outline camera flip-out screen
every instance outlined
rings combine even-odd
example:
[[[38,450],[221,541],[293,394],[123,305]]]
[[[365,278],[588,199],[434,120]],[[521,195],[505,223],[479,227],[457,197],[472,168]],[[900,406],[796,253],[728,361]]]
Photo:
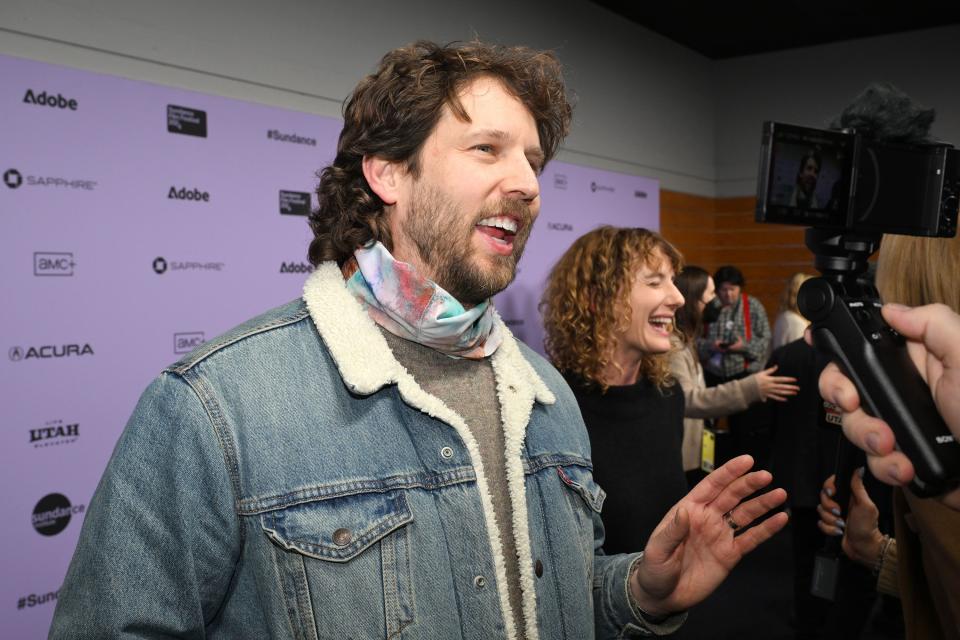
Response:
[[[767,170],[762,173],[758,207],[758,219],[767,222],[823,227],[834,226],[842,228],[847,226],[850,201],[850,173],[855,141],[855,137],[839,132],[818,130],[771,122],[765,126],[762,165]]]

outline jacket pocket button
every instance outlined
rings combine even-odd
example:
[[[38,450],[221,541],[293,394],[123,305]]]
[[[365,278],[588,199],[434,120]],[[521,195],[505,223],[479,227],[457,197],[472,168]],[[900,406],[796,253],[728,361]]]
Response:
[[[535,563],[535,573],[538,578],[542,577],[544,569],[542,561],[538,558]]]
[[[477,588],[480,589],[484,588],[486,585],[486,578],[480,575],[477,575],[474,579],[474,583]]]
[[[338,546],[342,547],[348,545],[352,539],[352,534],[350,530],[346,528],[339,528],[333,532],[333,542]]]

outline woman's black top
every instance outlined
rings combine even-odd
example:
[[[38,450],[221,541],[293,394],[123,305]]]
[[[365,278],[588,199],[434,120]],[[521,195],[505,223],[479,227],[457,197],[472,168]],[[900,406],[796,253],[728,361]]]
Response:
[[[683,431],[684,398],[680,385],[660,388],[645,379],[633,385],[610,387],[604,394],[596,387],[588,388],[577,375],[565,374],[579,404],[590,438],[595,481],[608,493],[601,514],[606,533],[603,549],[609,554],[642,551],[651,533],[670,508],[687,493],[687,484],[682,462],[681,450]]]

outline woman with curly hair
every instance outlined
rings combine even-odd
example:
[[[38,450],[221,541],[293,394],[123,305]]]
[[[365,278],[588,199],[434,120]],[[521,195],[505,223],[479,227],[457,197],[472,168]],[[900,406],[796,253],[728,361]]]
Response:
[[[606,529],[605,552],[618,553],[643,545],[669,508],[687,492],[681,457],[683,430],[683,392],[670,377],[666,355],[670,351],[675,312],[685,301],[672,280],[682,266],[682,254],[657,233],[641,228],[618,228],[603,226],[579,238],[553,267],[541,305],[545,321],[547,354],[568,381],[579,404],[590,437],[595,479],[608,493],[601,515]]]

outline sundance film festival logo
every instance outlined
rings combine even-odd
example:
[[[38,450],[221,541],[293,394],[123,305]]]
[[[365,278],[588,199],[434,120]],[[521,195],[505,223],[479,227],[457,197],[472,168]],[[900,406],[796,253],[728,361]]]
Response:
[[[554,189],[567,190],[567,176],[563,174],[554,174]]]
[[[79,423],[69,424],[62,420],[48,421],[42,428],[30,429],[29,436],[30,434],[29,442],[36,448],[40,448],[75,443],[79,437]]]
[[[646,191],[640,190],[635,190],[634,193],[634,197],[637,198],[644,199],[648,198],[648,194]]]
[[[73,276],[75,264],[72,252],[34,252],[34,276],[61,276],[66,277]]]
[[[89,355],[95,355],[90,343],[83,344],[70,344],[54,345],[30,346],[25,349],[19,346],[11,347],[8,351],[8,356],[11,361],[16,362],[33,359],[58,359],[70,357],[79,357]]]
[[[61,533],[68,525],[73,515],[83,514],[86,505],[72,505],[65,495],[58,493],[51,493],[41,499],[34,508],[32,516],[32,525],[38,533],[45,536],[52,536]]]
[[[615,188],[611,186],[601,184],[593,180],[590,185],[591,192],[606,191],[611,193],[615,192]]]
[[[46,93],[48,91],[42,91],[38,94],[33,91],[33,89],[28,89],[23,99],[24,103],[33,105],[50,107],[55,109],[77,111],[78,105],[77,100],[67,98],[58,93],[55,95]]]
[[[17,610],[21,610],[27,608],[32,608],[44,604],[56,602],[58,595],[58,591],[54,591],[41,594],[29,594],[18,598]]]
[[[192,261],[167,260],[163,257],[156,257],[152,263],[152,267],[155,273],[159,275],[170,271],[174,272],[193,271],[222,272],[225,268],[225,263],[209,261],[208,262]]]
[[[550,222],[546,223],[547,230],[566,232],[571,232],[575,229],[573,226],[567,223],[557,222]]]
[[[167,105],[167,131],[171,133],[207,138],[207,115],[205,111],[176,105]]]
[[[22,173],[14,167],[5,171],[3,177],[4,184],[11,189],[16,189],[22,186],[26,182],[27,186],[34,187],[49,187],[71,189],[80,189],[89,191],[93,191],[98,184],[95,180],[71,178],[59,176],[27,175],[25,179]]]
[[[279,193],[279,206],[280,214],[289,215],[308,216],[310,213],[310,194],[306,192],[289,191],[281,190]]]
[[[190,352],[201,345],[205,342],[205,336],[204,332],[184,332],[184,333],[174,333],[174,354],[185,354]]]
[[[267,138],[274,141],[313,146],[317,146],[317,141],[313,138],[302,136],[295,133],[284,133],[275,129],[267,130]]]

